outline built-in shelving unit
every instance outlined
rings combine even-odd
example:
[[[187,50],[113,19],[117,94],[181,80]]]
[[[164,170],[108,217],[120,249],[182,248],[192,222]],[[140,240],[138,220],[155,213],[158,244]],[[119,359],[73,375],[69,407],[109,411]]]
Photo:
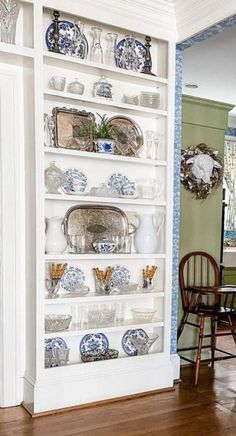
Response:
[[[52,19],[52,8],[59,8],[56,0],[22,1],[23,13],[20,20],[20,27],[15,45],[0,43],[1,62],[22,66],[24,85],[24,119],[27,126],[25,133],[25,172],[28,178],[26,185],[26,352],[26,368],[24,376],[24,404],[31,413],[37,413],[170,387],[173,385],[173,365],[170,358],[172,239],[173,159],[174,46],[171,41],[160,39],[158,29],[152,36],[152,55],[154,75],[142,74],[119,68],[54,53],[48,51],[45,42],[45,32]],[[98,254],[94,253],[74,254],[67,252],[60,254],[45,254],[45,217],[64,216],[72,204],[87,204],[114,205],[124,211],[128,217],[142,213],[151,213],[157,217],[163,215],[165,219],[159,234],[158,253],[136,253],[133,244],[131,253]],[[146,142],[140,157],[112,155],[45,146],[44,133],[44,114],[51,114],[53,107],[74,108],[108,116],[125,115],[133,119],[145,135],[146,129],[159,131],[162,138],[156,159],[146,158]],[[47,194],[44,184],[44,171],[53,160],[63,170],[70,167],[80,168],[87,176],[90,188],[101,184],[114,172],[126,173],[131,180],[154,178],[162,184],[163,190],[155,199],[95,197],[88,195]],[[123,265],[130,270],[131,283],[140,284],[144,266],[154,264],[158,267],[154,289],[147,292],[107,295],[96,295],[92,268],[98,266],[102,269],[112,266]],[[46,270],[49,263],[61,263],[80,267],[86,275],[85,283],[90,289],[89,294],[81,297],[60,293],[58,298],[48,299],[45,287]],[[126,303],[124,322],[92,328],[89,324],[75,327],[74,310],[84,306],[100,304]],[[85,334],[104,332],[109,340],[110,347],[119,350],[119,359],[82,364],[79,351],[80,341]],[[148,332],[158,334],[159,338],[152,347],[150,353],[144,356],[127,356],[122,347],[122,338],[127,330],[141,328]],[[70,351],[69,363],[62,367],[44,368],[44,340],[54,337],[64,338]],[[160,110],[123,103],[123,94],[157,90],[161,96]],[[45,333],[45,314],[72,314],[72,321],[69,331]],[[105,34],[109,31],[117,32],[120,40],[131,31],[123,28],[121,16],[117,17],[117,27],[104,23],[97,23],[84,13],[85,34],[91,44],[90,27],[99,24],[104,30],[103,47],[106,43]],[[93,85],[104,74],[113,86],[113,100],[94,98],[92,94]],[[131,311],[133,307],[151,308],[156,310],[155,318],[150,323],[138,323],[132,319]],[[76,76],[86,86],[83,96],[68,93],[67,86]],[[55,91],[48,86],[52,75],[66,77],[66,87],[64,92]],[[60,19],[75,20],[79,18],[80,9],[78,4],[78,15],[72,14],[68,2],[62,0],[59,5],[63,10]],[[135,16],[132,23],[132,31],[138,39],[144,41],[145,35],[141,34],[138,25],[135,30]]]

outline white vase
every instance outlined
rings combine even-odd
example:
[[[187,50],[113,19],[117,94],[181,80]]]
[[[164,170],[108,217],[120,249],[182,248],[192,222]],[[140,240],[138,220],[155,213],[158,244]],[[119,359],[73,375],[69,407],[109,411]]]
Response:
[[[63,218],[57,216],[49,218],[46,218],[47,227],[46,228],[46,237],[45,252],[48,254],[60,254],[64,252],[67,246],[67,242],[65,236],[63,232],[62,227]]]
[[[152,253],[156,253],[158,245],[158,235],[163,224],[164,220],[164,216],[160,216],[160,223],[157,228],[154,223],[154,216],[151,214],[138,214],[139,224],[134,236],[134,245],[137,252],[145,254]]]

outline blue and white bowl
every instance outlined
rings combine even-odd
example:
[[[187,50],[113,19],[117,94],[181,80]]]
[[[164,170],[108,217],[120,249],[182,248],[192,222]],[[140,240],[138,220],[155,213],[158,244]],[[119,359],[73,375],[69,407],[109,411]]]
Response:
[[[73,194],[79,194],[84,193],[85,190],[87,186],[87,178],[85,174],[80,170],[76,168],[69,168],[63,173],[62,184],[62,188],[66,194],[72,195]]]
[[[108,253],[112,253],[115,249],[117,245],[115,241],[109,239],[103,238],[104,239],[94,241],[93,243],[93,247],[96,252],[99,253],[107,254]]]

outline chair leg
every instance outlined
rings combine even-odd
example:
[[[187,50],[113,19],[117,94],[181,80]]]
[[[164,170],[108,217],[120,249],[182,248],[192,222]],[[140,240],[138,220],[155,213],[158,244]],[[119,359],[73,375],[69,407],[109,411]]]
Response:
[[[180,324],[178,328],[177,339],[178,341],[183,331],[185,323],[186,323],[187,319],[189,314],[185,312],[184,312],[180,322]]]
[[[204,316],[201,316],[200,319],[200,323],[199,327],[200,327],[199,331],[198,344],[197,354],[195,368],[195,387],[198,383],[199,373],[201,357],[201,352],[203,339],[204,327],[205,320]]]
[[[213,369],[214,367],[215,350],[216,346],[216,334],[217,322],[217,318],[213,316],[211,319],[211,365]]]
[[[228,319],[230,327],[231,333],[235,343],[236,345],[236,332],[232,322],[231,316],[229,315],[228,314]]]

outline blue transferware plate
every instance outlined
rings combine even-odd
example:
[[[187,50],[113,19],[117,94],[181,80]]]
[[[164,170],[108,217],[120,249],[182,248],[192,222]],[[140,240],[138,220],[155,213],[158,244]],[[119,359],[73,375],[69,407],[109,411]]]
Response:
[[[79,194],[77,195],[83,194],[87,186],[87,178],[84,173],[80,170],[76,168],[69,168],[63,173],[62,182],[62,188],[66,194],[72,195],[75,194],[73,195]]]
[[[123,186],[124,186],[130,183],[129,178],[124,175],[120,173],[114,173],[109,177],[107,185],[118,191],[118,192],[121,196],[123,192],[122,193]]]
[[[111,287],[118,287],[122,285],[128,285],[130,281],[130,274],[129,270],[125,267],[121,265],[116,265],[118,266],[115,266],[111,276]]]
[[[141,328],[139,329],[135,329],[131,330],[131,329],[126,331],[122,338],[122,347],[126,354],[130,356],[136,356],[137,354],[137,350],[133,343],[131,342],[131,338],[133,337],[137,337],[142,339],[144,338],[148,338],[148,336],[146,332],[142,329]]]
[[[66,343],[62,338],[58,337],[56,337],[49,339],[45,339],[45,351],[50,351],[54,352],[57,348],[67,349],[68,347]]]
[[[75,55],[74,38],[74,23],[66,20],[58,20],[59,32],[59,48],[61,53],[65,55]],[[53,39],[54,23],[51,23],[47,29],[45,36],[46,44],[50,51],[53,46]],[[78,57],[83,59],[87,59],[88,49],[88,42],[84,34],[81,44],[80,50],[78,53]],[[78,33],[78,37],[80,34],[80,29],[76,24],[76,27]]]
[[[69,267],[65,272],[61,278],[59,283],[61,288],[66,291],[71,292],[76,291],[77,287],[82,287],[84,284],[85,279],[85,275],[83,271],[80,268],[76,267]]]
[[[101,333],[94,333],[90,334],[86,334],[82,339],[80,343],[80,353],[83,354],[88,353],[94,355],[94,356],[100,354],[101,352],[105,352],[108,351],[109,347],[109,343],[108,339],[105,334]]]
[[[130,70],[134,59],[132,53],[126,55],[124,60],[124,55],[126,40],[125,38],[120,41],[119,42],[116,47],[116,63],[117,67],[126,69]],[[137,61],[137,71],[141,71],[144,65],[145,60],[146,50],[145,46],[139,40],[135,39],[135,50]]]

